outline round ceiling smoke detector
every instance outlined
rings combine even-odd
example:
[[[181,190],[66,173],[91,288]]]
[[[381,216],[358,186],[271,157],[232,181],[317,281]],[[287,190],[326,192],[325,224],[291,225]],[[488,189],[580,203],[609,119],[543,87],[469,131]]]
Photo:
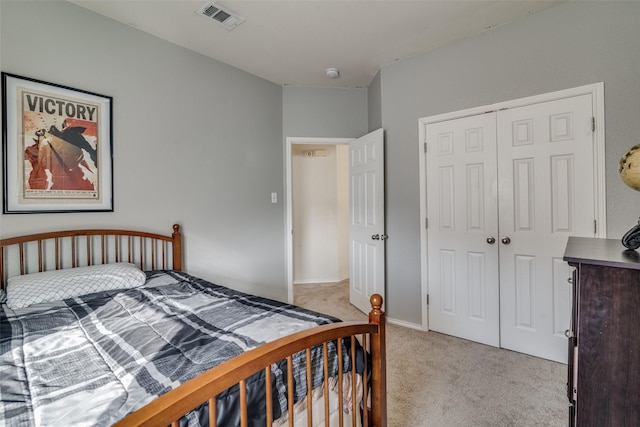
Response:
[[[336,68],[328,68],[326,71],[327,78],[328,77],[334,79],[339,77],[340,74],[338,69]]]

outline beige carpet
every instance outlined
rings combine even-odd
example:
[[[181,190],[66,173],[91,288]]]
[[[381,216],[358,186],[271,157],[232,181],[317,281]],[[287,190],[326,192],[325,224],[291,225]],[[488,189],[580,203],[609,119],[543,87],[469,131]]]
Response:
[[[567,374],[565,365],[432,332],[426,332],[389,324],[387,332],[388,425],[392,427],[449,426],[567,426],[568,410],[565,387]],[[348,281],[336,284],[296,285],[294,292],[296,304],[346,320],[366,320],[367,316],[348,303]]]

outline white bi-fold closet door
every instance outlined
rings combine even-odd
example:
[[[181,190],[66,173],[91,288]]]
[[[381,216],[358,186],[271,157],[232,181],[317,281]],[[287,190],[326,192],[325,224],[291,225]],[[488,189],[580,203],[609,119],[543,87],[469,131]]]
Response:
[[[593,100],[591,93],[577,96],[505,109],[425,125],[426,152],[427,258],[428,269],[429,329],[475,341],[566,363],[567,351],[565,332],[569,328],[571,301],[570,268],[562,259],[568,235],[595,236],[594,221],[597,216],[594,164]]]

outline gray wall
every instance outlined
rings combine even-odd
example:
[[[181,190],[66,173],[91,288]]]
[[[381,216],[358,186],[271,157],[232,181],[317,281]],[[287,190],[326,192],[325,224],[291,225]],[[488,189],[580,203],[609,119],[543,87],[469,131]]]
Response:
[[[0,67],[3,71],[113,96],[113,124],[115,213],[0,215],[0,237],[49,230],[53,228],[142,226],[150,231],[170,232],[173,222],[181,223],[184,231],[187,271],[212,281],[282,300],[287,298],[284,252],[284,209],[282,203],[270,204],[271,191],[283,195],[282,121],[282,87],[187,50],[67,2],[0,1]]]
[[[378,72],[368,87],[368,119],[369,131],[373,131],[382,127],[382,109],[381,89],[382,91],[381,82],[381,73]]]
[[[283,87],[283,137],[357,138],[367,133],[367,89],[358,88],[354,89],[329,88]]]
[[[607,219],[609,237],[621,237],[628,228],[636,223],[640,214],[640,195],[624,185],[617,176],[617,162],[626,150],[640,141],[640,2],[567,2],[524,19],[460,41],[431,52],[389,65],[381,70],[382,125],[386,132],[386,147],[387,233],[390,237],[387,243],[387,309],[390,316],[417,324],[421,323],[420,246],[418,155],[418,118],[604,81],[605,86]]]

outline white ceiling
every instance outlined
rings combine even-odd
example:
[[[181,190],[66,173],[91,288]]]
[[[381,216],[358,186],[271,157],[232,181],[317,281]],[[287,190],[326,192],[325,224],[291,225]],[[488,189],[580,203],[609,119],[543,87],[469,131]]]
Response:
[[[510,1],[452,0],[229,0],[215,1],[221,6],[245,18],[245,22],[230,32],[213,20],[202,17],[196,13],[208,0],[68,0],[76,4],[184,47],[228,64],[281,85],[324,87],[367,87],[380,68],[395,61],[437,48],[453,41],[480,33],[558,4],[563,1],[523,0]],[[340,69],[340,78],[330,80],[324,73],[329,66]]]

